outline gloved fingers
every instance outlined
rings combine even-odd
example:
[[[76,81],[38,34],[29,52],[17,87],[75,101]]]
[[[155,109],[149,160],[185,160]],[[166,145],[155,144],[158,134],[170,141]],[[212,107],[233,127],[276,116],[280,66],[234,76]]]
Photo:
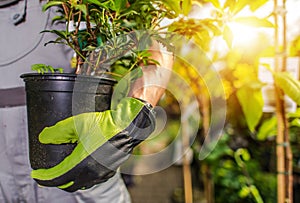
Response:
[[[89,134],[89,137],[84,138],[80,141],[77,144],[73,151],[69,155],[64,158],[64,160],[59,163],[55,166],[47,169],[41,169],[33,170],[31,174],[32,178],[40,180],[52,180],[63,175],[67,173],[83,161],[99,148],[103,144],[108,141],[107,140],[104,136],[100,136],[98,131],[95,130]],[[61,185],[65,183],[60,183],[57,185]],[[56,129],[51,127],[50,129]],[[53,135],[48,134],[51,136]],[[56,138],[56,136],[53,137]]]
[[[34,177],[35,181],[40,185],[50,187],[57,187],[61,189],[69,192],[73,192],[79,189],[88,189],[96,184],[104,182],[111,178],[115,174],[117,169],[116,170],[112,170],[106,167],[94,159],[94,156],[89,156],[66,173],[62,175],[55,178],[49,179],[43,178],[45,179],[38,179],[35,175]],[[46,170],[41,170],[39,171],[44,172]],[[34,170],[37,172],[39,170]]]
[[[112,141],[105,142],[104,144],[98,143],[99,147],[95,147],[95,151],[92,153],[88,153],[85,149],[82,143],[78,143],[73,152],[68,156],[61,162],[55,166],[47,169],[39,169],[31,171],[31,177],[37,181],[40,185],[54,187],[58,187],[67,191],[71,191],[76,188],[81,190],[81,187],[87,187],[93,183],[93,181],[99,182],[103,182],[110,178],[114,174],[116,169],[130,157],[128,153],[132,150],[131,138],[126,134],[121,133],[114,137]]]
[[[75,129],[76,129],[74,125],[74,120],[73,116],[58,122],[54,125],[50,127],[45,127],[39,135],[39,141],[44,144],[56,144],[71,143],[75,143],[78,141],[78,137]]]
[[[83,147],[82,144],[78,144],[74,149],[71,154],[65,157],[65,159],[58,164],[53,167],[45,169],[37,169],[32,171],[31,174],[32,178],[42,180],[51,180],[63,175],[69,171],[73,168],[85,158],[88,156],[87,150],[86,152]]]
[[[73,116],[65,119],[58,122],[54,125],[50,127],[47,127],[43,129],[39,136],[39,141],[44,144],[58,144],[71,143],[75,143],[79,141],[80,137],[85,137],[87,136],[96,130],[99,124],[100,120],[99,120],[101,116],[98,116],[102,113],[95,112],[91,112],[89,113],[85,113]]]

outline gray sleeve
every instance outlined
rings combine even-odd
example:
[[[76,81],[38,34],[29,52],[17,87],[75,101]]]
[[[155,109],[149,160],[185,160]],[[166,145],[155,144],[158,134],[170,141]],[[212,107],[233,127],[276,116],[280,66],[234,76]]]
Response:
[[[44,44],[50,40],[53,40],[57,37],[48,33],[42,35],[41,31],[49,28],[55,26],[59,29],[63,28],[64,24],[56,25],[51,25],[51,20],[53,16],[58,14],[53,9],[44,13],[41,10],[42,3],[38,0],[21,0],[16,3],[8,7],[0,7],[0,42],[1,46],[0,53],[0,88],[9,88],[23,86],[23,82],[19,77],[22,73],[31,72],[31,65],[37,63],[43,63],[57,67],[62,67],[67,69],[67,72],[71,72],[70,65],[70,61],[73,54],[73,51],[62,45],[55,45],[51,44],[45,47]],[[25,15],[24,20],[17,24],[15,24],[14,19],[23,15]]]

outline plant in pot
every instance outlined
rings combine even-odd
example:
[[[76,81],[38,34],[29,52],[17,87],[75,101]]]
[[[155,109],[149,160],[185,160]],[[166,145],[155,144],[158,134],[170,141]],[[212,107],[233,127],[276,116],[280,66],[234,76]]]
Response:
[[[168,49],[173,49],[170,42],[176,34],[184,35],[190,38],[198,33],[197,28],[203,31],[205,26],[201,26],[185,17],[192,7],[191,1],[171,0],[49,0],[42,9],[58,8],[58,15],[53,18],[53,23],[66,23],[65,30],[46,30],[42,31],[56,34],[57,38],[47,43],[65,44],[74,50],[76,59],[74,65],[76,69],[75,74],[58,73],[61,69],[51,67],[45,64],[35,64],[31,67],[39,73],[24,74],[20,77],[24,78],[26,88],[29,135],[30,162],[33,169],[50,168],[56,165],[72,152],[76,144],[63,144],[57,145],[49,144],[45,145],[39,142],[39,133],[47,126],[51,126],[59,121],[77,114],[88,112],[102,111],[110,108],[112,94],[114,84],[127,73],[131,73],[130,80],[140,76],[141,72],[139,69],[141,64],[158,63],[155,59],[151,58],[151,54],[148,50],[154,40],[164,45]],[[165,18],[173,19],[173,22],[165,26],[159,26]],[[129,88],[125,88],[124,96]],[[171,34],[166,31],[171,31]]]

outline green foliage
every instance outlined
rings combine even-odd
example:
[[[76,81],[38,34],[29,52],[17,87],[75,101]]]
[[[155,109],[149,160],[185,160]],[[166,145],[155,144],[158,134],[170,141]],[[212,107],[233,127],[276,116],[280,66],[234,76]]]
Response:
[[[273,137],[277,135],[277,117],[275,116],[271,116],[270,118],[264,119],[259,127],[256,135],[256,139],[263,141],[267,140],[269,138]],[[292,135],[291,134],[292,141],[293,139],[293,131],[296,130],[300,129],[300,108],[298,108],[295,112],[291,112],[287,114],[287,118],[289,122],[289,130]]]
[[[251,1],[248,1],[250,9],[253,11],[257,10],[259,8],[269,1],[270,0],[255,0]]]
[[[237,97],[242,107],[245,118],[248,126],[251,131],[254,132],[256,126],[259,122],[262,115],[262,111],[264,103],[261,90],[260,89],[256,89],[249,87],[245,86],[237,90]]]
[[[250,16],[245,16],[239,15],[244,8],[249,7],[253,12],[264,5],[268,1],[264,0],[245,1],[247,0],[227,0],[221,5],[220,1],[206,1],[212,3],[216,8],[215,16],[214,19],[219,20],[219,22],[223,28],[222,32],[222,36],[229,48],[228,54],[223,59],[226,63],[227,67],[223,72],[227,75],[223,82],[226,83],[226,91],[227,95],[236,97],[242,111],[246,123],[251,132],[255,132],[256,127],[259,123],[262,115],[262,111],[264,103],[261,90],[263,84],[257,79],[257,72],[258,66],[256,62],[260,54],[253,49],[253,55],[250,54],[252,50],[239,50],[232,46],[233,41],[235,36],[231,28],[231,24],[232,22],[250,27],[265,28],[272,28],[275,26],[266,18],[259,18],[254,15]],[[237,108],[236,104],[228,107],[231,108]],[[232,53],[239,53],[237,54]]]
[[[184,36],[188,39],[193,39],[197,45],[199,45],[203,50],[208,51],[209,49],[210,43],[213,38],[221,34],[221,31],[219,27],[215,25],[216,21],[212,19],[186,19],[182,18],[172,23],[168,26],[168,30],[169,32]]]
[[[246,25],[256,27],[274,27],[274,25],[268,20],[263,18],[263,19],[253,16],[249,16],[251,17],[238,17],[233,19],[233,22],[240,23],[244,25]]]
[[[222,8],[224,10],[228,9],[234,15],[238,13],[246,7],[249,6],[249,8],[253,11],[257,10],[259,8],[265,4],[268,0],[254,0],[250,1],[246,0],[226,0]],[[212,2],[213,2],[216,8],[220,8],[220,4],[219,1],[215,0],[206,0]]]
[[[300,35],[298,36],[293,40],[292,41],[290,44],[290,48],[289,52],[290,50],[290,55],[293,56],[300,56]]]
[[[160,23],[165,17],[174,18],[178,16],[181,12],[188,13],[191,6],[185,3],[183,10],[177,11],[179,7],[174,7],[174,5],[180,6],[179,0],[166,1],[150,0],[141,0],[137,1],[133,0],[116,0],[118,1],[104,0],[99,1],[93,0],[50,0],[44,5],[43,10],[45,11],[53,7],[60,8],[57,16],[53,17],[53,22],[62,21],[66,21],[66,26],[65,30],[46,30],[43,32],[50,32],[57,35],[56,39],[47,43],[61,43],[66,45],[73,49],[77,55],[77,69],[86,60],[90,53],[102,46],[103,51],[98,53],[101,61],[92,68],[86,68],[85,71],[90,71],[95,68],[101,68],[100,64],[107,64],[110,59],[106,54],[112,52],[115,58],[115,50],[132,50],[124,48],[132,45],[133,40],[125,41],[119,40],[123,35],[127,35],[136,30],[149,30],[154,35],[160,38],[157,34],[159,31],[158,27]],[[130,52],[133,58],[137,58],[134,52]],[[145,57],[142,61],[146,61],[149,57]],[[119,52],[118,54],[124,55],[126,53]],[[132,64],[136,62],[132,59]],[[142,40],[143,38],[135,37]]]
[[[275,136],[276,136],[277,132],[276,128],[277,124],[277,118],[274,116],[272,116],[272,117],[264,121],[259,128],[257,134],[256,133],[256,138],[261,141],[263,141],[270,137]]]
[[[228,156],[231,157],[234,155],[234,151],[230,148],[228,144],[230,137],[228,134],[224,134],[220,139],[217,144],[215,148],[214,149],[204,161],[208,163],[209,165],[213,165],[218,163],[224,156]]]
[[[300,82],[293,77],[290,73],[286,72],[275,72],[277,73],[273,73],[276,85],[280,87],[284,92],[286,94],[294,101],[299,105],[300,105]]]
[[[259,203],[266,202],[273,202],[276,198],[275,192],[276,188],[276,176],[263,172],[258,162],[252,158],[250,152],[245,148],[238,148],[234,150],[230,147],[231,135],[225,134],[218,143],[216,147],[204,161],[209,165],[213,173],[213,178],[215,186],[215,201],[218,203],[226,203],[255,202]]]
[[[140,44],[147,38],[156,40],[165,46],[168,50],[172,50],[172,40],[174,35],[181,35],[189,39],[193,39],[199,46],[205,50],[209,50],[209,43],[213,37],[222,34],[216,20],[210,19],[193,19],[188,16],[195,2],[191,0],[181,1],[183,0],[119,0],[115,1],[107,0],[49,0],[43,7],[44,11],[54,7],[59,8],[58,15],[53,18],[53,23],[60,22],[66,22],[66,26],[65,30],[46,30],[43,32],[50,32],[56,34],[57,38],[47,43],[59,43],[67,45],[75,51],[77,56],[76,67],[81,74],[96,74],[107,72],[110,66],[113,65],[114,72],[118,66],[118,70],[113,74],[117,75],[128,67],[127,72],[137,67],[139,62],[146,63],[152,58],[148,56],[141,58],[140,50],[149,48],[151,42],[141,49]],[[98,55],[98,59],[92,60],[98,64],[89,63],[83,68],[82,63],[90,60],[90,54],[96,51]],[[131,58],[131,65],[127,66],[117,61],[122,59],[118,56],[125,56],[126,59]],[[160,27],[161,21],[167,18],[173,21],[164,27]],[[119,40],[124,36],[130,36],[135,35],[135,39]]]
[[[162,28],[159,27],[162,20],[166,18],[173,19],[178,18],[180,22],[185,22],[184,17],[188,15],[192,7],[192,0],[185,1],[177,0],[118,0],[114,1],[108,0],[50,0],[44,5],[43,10],[45,11],[53,7],[60,8],[57,16],[52,19],[54,23],[63,21],[67,23],[65,30],[46,30],[43,32],[50,32],[56,34],[57,38],[47,43],[61,43],[66,45],[73,49],[77,55],[77,68],[81,68],[81,64],[86,60],[90,53],[98,49],[105,50],[98,53],[101,60],[91,68],[87,68],[82,71],[88,74],[95,72],[91,69],[97,69],[108,64],[112,65],[111,59],[105,54],[119,50],[123,50],[118,55],[132,55],[132,64],[138,64],[135,59],[139,58],[139,62],[149,60],[149,56],[140,59],[136,52],[123,53],[126,51],[135,49],[139,52],[140,48],[138,44],[144,40],[144,36],[136,36],[136,41],[131,40],[127,41],[118,40],[122,35],[126,36],[134,34],[139,35],[136,31],[141,31],[147,37],[153,38],[163,44],[170,49],[169,35],[159,35],[166,32],[166,27]],[[184,29],[183,33],[180,29],[181,34],[186,34],[190,35],[188,31],[189,27]],[[194,32],[194,35],[200,37],[200,32]],[[113,54],[113,58],[117,58],[117,54]],[[176,22],[172,25],[173,29],[176,24]],[[131,46],[133,41],[136,46]],[[128,47],[124,48],[124,43]],[[73,27],[72,31],[69,27]],[[120,68],[120,63],[117,64]],[[172,31],[175,32],[174,28]]]
[[[203,2],[210,3],[216,8],[221,8],[221,6],[219,0],[203,0]]]
[[[222,6],[221,5],[222,1],[214,0],[205,0],[205,2],[209,2],[213,4],[215,8],[215,15],[214,17],[223,28],[222,34],[224,39],[229,47],[229,49],[232,45],[232,31],[228,24],[233,22],[238,24],[245,25],[253,27],[266,27],[270,28],[274,27],[273,23],[266,18],[259,18],[253,15],[251,16],[240,16],[238,15],[241,11],[247,7],[249,7],[251,11],[255,11],[265,4],[268,0],[255,0],[251,1],[245,0],[226,0]]]
[[[52,66],[43,64],[33,64],[31,67],[31,68],[33,71],[37,71],[38,73],[43,74],[49,72],[54,73],[56,72],[63,73],[63,68],[53,68]]]
[[[212,24],[216,26],[221,34],[214,33],[212,36],[206,29],[202,36],[210,42],[212,38],[221,35],[228,47],[229,51],[224,54],[224,48],[222,53],[211,53],[209,42],[207,46],[203,40],[198,40],[200,46],[212,56],[213,62],[223,65],[221,69],[220,73],[224,82],[224,87],[227,94],[227,123],[234,132],[232,137],[228,137],[226,141],[220,140],[212,153],[204,160],[210,166],[213,171],[213,176],[216,187],[215,202],[265,202],[267,203],[276,202],[276,174],[269,171],[274,172],[276,167],[272,166],[267,160],[271,158],[274,161],[276,154],[272,153],[269,144],[274,144],[274,136],[276,136],[277,120],[274,115],[266,119],[262,111],[264,103],[261,90],[264,84],[261,83],[258,78],[258,63],[260,55],[263,51],[267,37],[267,34],[264,41],[257,37],[257,43],[246,45],[241,49],[233,44],[235,36],[234,30],[232,24],[236,24],[245,25],[254,29],[265,28],[274,29],[275,25],[268,19],[273,13],[266,13],[266,18],[259,18],[255,16],[243,16],[241,11],[248,9],[255,11],[265,4],[268,0],[255,0],[251,1],[243,0],[227,0],[223,1],[213,0],[200,0],[197,2],[206,3],[211,3],[215,10],[211,19]],[[300,106],[300,82],[287,73],[273,73],[275,84],[287,95]],[[291,137],[294,143],[298,143],[297,147],[293,148],[294,155],[299,158],[299,136],[300,118],[294,112],[294,117],[288,115]],[[290,44],[292,56],[299,56],[299,36]],[[194,21],[190,21],[190,33],[195,32],[201,32],[201,26]],[[235,147],[231,147],[234,139],[238,140],[243,138],[249,141]],[[256,154],[269,153],[272,154],[268,157],[262,156],[253,156],[254,150]],[[180,29],[177,24],[175,29]],[[188,25],[181,24],[186,28]],[[202,96],[206,94],[199,92]],[[271,56],[275,56],[273,51]],[[193,34],[191,38],[195,39]],[[248,143],[253,141],[252,145]]]
[[[233,34],[231,30],[228,26],[225,26],[223,32],[223,38],[226,42],[229,48],[230,47],[231,47],[233,39]]]
[[[250,182],[252,182],[249,176],[247,175],[249,174],[248,171],[246,164],[250,159],[251,158],[249,153],[247,149],[243,148],[240,148],[235,151],[234,156],[235,160],[237,164],[243,171],[243,172],[248,179],[249,180],[245,180],[244,184],[239,192],[239,196],[242,198],[245,198],[252,195],[253,199],[258,203],[263,203],[263,201],[260,194],[255,185]]]
[[[272,203],[277,202],[277,179],[276,174],[272,173],[264,172],[256,172],[253,177],[255,183],[257,188],[260,193],[264,203]],[[252,169],[255,170],[255,168]]]
[[[186,16],[190,13],[192,6],[192,0],[184,0],[186,1],[182,1],[182,13]]]

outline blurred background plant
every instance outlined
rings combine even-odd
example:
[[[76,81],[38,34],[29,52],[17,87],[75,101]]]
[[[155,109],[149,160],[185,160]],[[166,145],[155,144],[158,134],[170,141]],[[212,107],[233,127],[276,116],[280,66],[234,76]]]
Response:
[[[183,50],[185,60],[177,58],[173,69],[188,83],[192,90],[191,94],[195,94],[201,110],[201,120],[197,137],[192,146],[194,153],[194,157],[192,165],[193,175],[193,186],[205,191],[205,201],[209,203],[214,202],[279,202],[282,197],[278,192],[278,188],[289,188],[290,184],[294,185],[294,196],[285,194],[285,198],[295,202],[299,201],[297,194],[299,170],[299,120],[300,91],[299,75],[299,43],[300,29],[293,26],[293,21],[284,29],[274,18],[286,14],[289,20],[299,22],[299,15],[295,16],[295,6],[300,3],[292,0],[282,3],[288,7],[278,6],[277,0],[255,0],[251,1],[241,0],[200,0],[191,2],[193,6],[189,15],[192,18],[185,22],[177,21],[177,32],[181,28],[190,27],[190,32],[185,35],[194,41],[189,50]],[[222,138],[206,159],[198,160],[199,152],[208,133],[211,120],[211,101],[220,97],[226,100],[226,121]],[[289,171],[279,172],[277,163],[281,158],[277,151],[279,145],[284,148],[284,143],[291,143],[293,170],[284,168]],[[294,72],[288,74],[287,64],[282,70],[277,68],[272,64],[266,64],[261,60],[266,57],[275,61],[279,51],[286,57],[296,57],[298,62],[292,64]],[[211,78],[210,71],[211,67],[217,70],[222,82],[222,89],[208,90],[207,83]],[[292,108],[280,112],[276,111],[277,105],[275,99],[275,94],[282,98],[284,94],[292,100]],[[180,106],[174,104],[175,100],[166,95],[162,103],[171,114],[180,114]],[[289,138],[281,143],[276,140],[281,133],[279,128],[282,122],[277,119],[282,117],[286,118],[285,131]],[[286,45],[276,42],[274,31],[279,28],[286,33]],[[294,182],[278,182],[278,174],[287,172],[294,174]],[[268,84],[264,77],[272,77],[271,87],[277,89],[266,97],[264,89]],[[201,75],[192,64],[202,63]],[[198,46],[206,55],[195,52],[192,46]],[[274,111],[265,111],[266,105],[271,105]],[[268,74],[261,76],[263,67],[267,69]],[[280,100],[279,104],[290,103],[290,102]],[[288,175],[280,174],[287,179]],[[286,164],[289,158],[285,156]],[[188,98],[189,92],[184,93]],[[223,95],[219,92],[225,91]]]

